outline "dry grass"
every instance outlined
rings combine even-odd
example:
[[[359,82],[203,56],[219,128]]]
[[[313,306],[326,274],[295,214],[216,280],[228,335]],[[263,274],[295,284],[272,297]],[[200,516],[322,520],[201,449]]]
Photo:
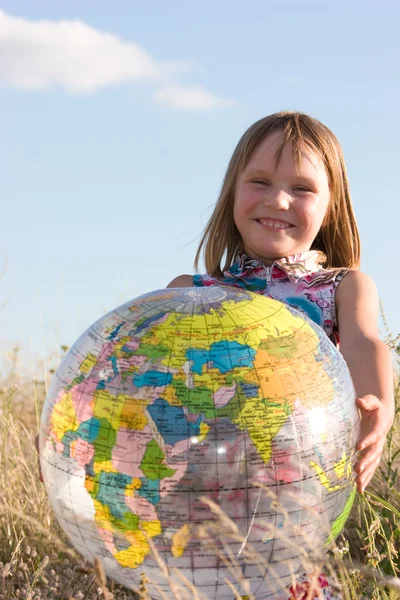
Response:
[[[0,382],[0,600],[38,600],[44,598],[55,600],[127,599],[132,598],[148,599],[147,582],[143,577],[137,595],[105,579],[100,564],[93,566],[85,563],[66,543],[54,519],[42,485],[38,480],[36,454],[34,446],[41,406],[44,400],[46,383],[24,375],[18,365],[18,350],[8,356],[8,368]],[[344,532],[327,558],[311,557],[317,569],[323,564],[343,585],[343,597],[350,599],[359,598],[400,600],[400,513],[400,406],[398,401],[396,423],[388,438],[382,463],[366,494],[357,501]],[[178,573],[170,573],[159,557],[160,568],[169,577],[177,598],[199,598],[197,591]],[[237,535],[234,525],[213,506],[225,535]],[[234,572],[235,565],[227,544],[225,558]],[[400,356],[400,349],[393,343],[394,353]],[[396,395],[398,399],[400,390],[397,384]],[[232,598],[239,597],[232,589]],[[214,534],[218,537],[218,524]]]

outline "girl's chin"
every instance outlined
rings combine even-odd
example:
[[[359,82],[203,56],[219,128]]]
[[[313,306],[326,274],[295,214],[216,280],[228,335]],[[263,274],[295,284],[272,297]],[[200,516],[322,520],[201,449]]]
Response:
[[[293,247],[288,245],[270,244],[268,246],[264,246],[257,248],[253,248],[253,254],[257,255],[261,258],[274,260],[280,258],[292,255],[300,252]],[[251,255],[251,253],[248,254]]]

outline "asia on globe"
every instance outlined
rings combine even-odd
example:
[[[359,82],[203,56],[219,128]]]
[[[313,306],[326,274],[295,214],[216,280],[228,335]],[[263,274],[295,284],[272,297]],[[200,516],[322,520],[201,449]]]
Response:
[[[41,465],[47,492],[59,523],[76,549],[91,562],[99,557],[107,575],[131,589],[138,589],[142,572],[147,576],[150,597],[171,597],[170,587],[150,546],[154,547],[169,570],[175,567],[208,598],[232,599],[232,584],[240,595],[249,590],[258,599],[271,598],[296,575],[302,575],[304,552],[321,552],[338,536],[348,516],[356,493],[353,475],[359,426],[354,387],[343,357],[320,328],[297,311],[277,301],[239,289],[215,287],[158,290],[139,297],[102,317],[80,337],[64,358],[53,379],[42,414],[40,440]],[[237,527],[236,535],[215,527],[218,517],[206,497]],[[235,561],[243,579],[234,576],[225,556]]]

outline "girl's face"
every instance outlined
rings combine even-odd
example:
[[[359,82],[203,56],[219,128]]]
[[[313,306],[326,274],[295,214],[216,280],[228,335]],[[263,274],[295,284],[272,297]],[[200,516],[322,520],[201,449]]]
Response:
[[[330,195],[327,174],[322,160],[306,146],[302,151],[300,163],[297,169],[294,161],[291,146],[285,146],[278,167],[276,163],[276,154],[281,136],[281,132],[275,132],[264,139],[252,155],[248,164],[237,180],[234,203],[234,220],[242,239],[245,253],[252,258],[256,258],[268,264],[279,258],[308,251],[319,231],[328,206]]]

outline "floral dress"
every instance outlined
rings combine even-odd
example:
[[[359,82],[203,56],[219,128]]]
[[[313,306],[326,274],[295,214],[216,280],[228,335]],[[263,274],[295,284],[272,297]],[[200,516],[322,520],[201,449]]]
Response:
[[[222,278],[217,278],[207,274],[193,276],[193,285],[197,287],[219,285],[233,286],[264,295],[288,304],[307,316],[322,328],[334,344],[338,345],[339,340],[335,301],[335,294],[338,284],[350,269],[324,269],[318,262],[319,254],[317,250],[278,259],[270,266],[264,265],[261,261],[252,259],[243,253],[239,254],[230,268],[224,272]],[[306,574],[297,579],[297,583],[281,594],[274,596],[274,600],[308,600],[322,598],[329,600],[341,600],[341,595],[336,586],[324,574],[319,574],[316,580]]]

